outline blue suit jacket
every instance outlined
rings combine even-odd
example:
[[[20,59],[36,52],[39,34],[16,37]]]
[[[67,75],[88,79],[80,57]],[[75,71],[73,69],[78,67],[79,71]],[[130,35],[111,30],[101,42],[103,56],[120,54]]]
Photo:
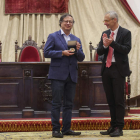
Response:
[[[78,73],[77,75],[78,70],[78,66],[77,61],[83,61],[85,57],[85,56],[82,49],[82,44],[80,47],[80,48],[77,53],[71,56],[62,56],[62,51],[64,50],[68,50],[67,44],[63,36],[62,34],[61,36],[61,32],[60,30],[56,32],[49,35],[46,43],[44,49],[44,56],[47,58],[51,58],[51,63],[49,69],[49,74],[48,78],[51,79],[64,80],[68,77],[69,73],[73,82],[77,83],[77,79]],[[75,36],[71,34],[70,35],[71,40],[75,40],[78,41],[81,45],[81,42],[80,39]]]

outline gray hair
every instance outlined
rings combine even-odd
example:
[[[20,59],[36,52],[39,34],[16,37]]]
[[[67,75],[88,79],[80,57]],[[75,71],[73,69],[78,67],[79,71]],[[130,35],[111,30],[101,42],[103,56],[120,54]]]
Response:
[[[117,19],[117,23],[118,21],[118,14],[114,11],[108,11],[105,15],[109,14],[110,16],[110,18],[113,18],[111,19],[116,18]]]

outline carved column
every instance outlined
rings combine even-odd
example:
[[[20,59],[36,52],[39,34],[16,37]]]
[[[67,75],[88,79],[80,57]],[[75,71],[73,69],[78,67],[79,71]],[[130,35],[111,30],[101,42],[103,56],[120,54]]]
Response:
[[[84,68],[80,68],[80,82],[79,80],[80,84],[80,88],[79,86],[80,90],[80,105],[82,105],[79,109],[79,116],[82,117],[89,117],[91,114],[91,109],[89,107],[89,96],[88,92],[89,94],[89,89],[88,84],[89,86],[88,82],[89,82],[88,78],[89,80],[88,75],[88,67],[82,67]],[[85,88],[82,88],[83,87]]]
[[[24,102],[24,109],[22,111],[22,117],[25,118],[33,118],[34,116],[34,110],[32,108],[32,98],[31,98],[33,95],[33,87],[32,82],[33,84],[32,79],[32,68],[31,70],[30,66],[26,65],[25,67],[27,68],[23,68],[23,75],[24,79],[23,77],[24,82],[23,80],[24,92],[24,100],[23,98]]]

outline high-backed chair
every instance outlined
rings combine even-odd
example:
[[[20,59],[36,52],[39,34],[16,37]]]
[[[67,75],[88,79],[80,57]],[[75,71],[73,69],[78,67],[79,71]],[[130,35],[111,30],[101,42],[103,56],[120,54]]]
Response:
[[[20,46],[19,48],[18,43],[16,40],[15,45],[15,62],[38,62],[45,61],[44,54],[44,46],[45,42],[43,40],[41,47],[38,47],[35,41],[31,39],[33,38],[29,35],[28,40],[27,39],[21,48]],[[42,48],[43,53],[43,55],[42,53],[43,58],[41,58],[40,48],[41,50]],[[17,51],[20,50],[21,50],[19,54],[19,58],[17,55]]]
[[[2,44],[0,40],[0,62],[2,62]]]
[[[130,76],[128,76],[127,78],[126,76],[125,88],[124,86],[124,91],[125,95],[124,93],[125,105],[125,115],[127,115],[130,110],[130,99],[131,87],[130,80]],[[92,45],[92,42],[88,43],[91,45],[89,45],[90,51],[90,61],[102,61],[102,60],[104,56],[105,55],[99,56],[97,53],[98,43],[96,48],[95,49]],[[95,50],[93,60],[92,57],[92,50]],[[131,72],[132,74],[132,71]]]

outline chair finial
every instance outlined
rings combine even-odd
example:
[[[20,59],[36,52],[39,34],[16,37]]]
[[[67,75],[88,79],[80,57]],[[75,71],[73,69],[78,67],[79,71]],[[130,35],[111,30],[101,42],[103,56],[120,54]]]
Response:
[[[15,43],[17,45],[18,44],[17,39]]]
[[[31,35],[29,35],[28,38],[29,41],[33,40],[32,39]]]
[[[43,38],[42,44],[43,44],[44,46],[45,42]]]
[[[89,44],[92,45],[92,44],[91,40]]]

